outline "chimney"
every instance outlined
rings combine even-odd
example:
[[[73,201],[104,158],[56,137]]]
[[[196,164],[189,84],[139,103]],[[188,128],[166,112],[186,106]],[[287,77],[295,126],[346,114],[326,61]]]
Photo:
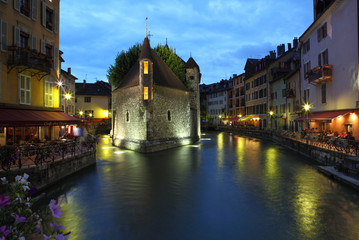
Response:
[[[83,80],[83,86],[84,88],[86,84],[86,80]]]
[[[277,47],[277,56],[278,58],[281,54],[281,47],[279,44]]]
[[[68,72],[69,75],[71,75],[71,68],[69,67],[67,72]]]
[[[270,51],[270,58],[274,60],[276,57],[276,52],[274,51]]]
[[[282,54],[281,55],[285,53],[285,44],[281,44],[282,52]]]
[[[291,50],[291,43],[288,43],[287,46],[288,46],[287,51]]]
[[[295,50],[298,46],[298,40],[296,36],[293,40],[293,48],[295,48]]]

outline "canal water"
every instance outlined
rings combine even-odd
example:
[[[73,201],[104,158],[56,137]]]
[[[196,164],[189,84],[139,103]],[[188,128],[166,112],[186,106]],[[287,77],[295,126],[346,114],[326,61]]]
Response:
[[[63,224],[71,232],[70,239],[207,239],[359,239],[359,193],[328,178],[318,172],[309,160],[300,155],[274,143],[228,133],[208,132],[203,135],[199,143],[156,153],[142,154],[113,147],[109,137],[102,138],[98,146],[97,165],[68,178],[47,191],[47,197],[43,199],[44,205],[52,199],[59,201],[63,215],[57,222]]]

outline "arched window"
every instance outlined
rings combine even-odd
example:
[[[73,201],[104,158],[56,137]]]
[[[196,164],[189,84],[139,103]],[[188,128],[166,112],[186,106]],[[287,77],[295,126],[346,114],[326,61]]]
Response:
[[[167,113],[168,121],[171,121],[171,113],[169,109]]]
[[[126,115],[126,122],[129,122],[129,112],[127,110]]]

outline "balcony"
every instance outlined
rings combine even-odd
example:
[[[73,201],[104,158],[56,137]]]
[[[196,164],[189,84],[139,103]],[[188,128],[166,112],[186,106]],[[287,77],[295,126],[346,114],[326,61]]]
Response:
[[[9,69],[9,73],[13,68],[17,67],[21,68],[20,72],[27,70],[33,72],[32,76],[39,75],[44,76],[50,74],[53,58],[47,56],[28,49],[15,47],[10,45],[9,50],[8,63]]]
[[[331,81],[332,79],[332,72],[333,66],[331,65],[326,65],[324,66],[318,66],[306,73],[306,78],[307,78],[309,83],[317,85],[322,83]]]
[[[271,69],[272,81],[274,81],[284,76],[290,72],[290,68],[282,67],[275,67]]]

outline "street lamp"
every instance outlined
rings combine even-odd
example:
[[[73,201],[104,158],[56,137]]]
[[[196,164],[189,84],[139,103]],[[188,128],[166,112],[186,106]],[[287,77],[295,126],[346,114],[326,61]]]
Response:
[[[310,109],[311,108],[309,104],[305,104],[304,107],[304,109],[306,113],[306,123],[308,130],[309,128],[308,113]]]
[[[83,111],[79,111],[80,118],[81,117],[82,117],[84,113]]]
[[[272,129],[272,117],[274,113],[275,112],[271,111],[269,112],[271,125],[271,131]]]
[[[65,113],[68,113],[67,105],[67,101],[71,99],[71,97],[72,97],[70,93],[66,93],[65,95],[64,93],[65,103]]]

